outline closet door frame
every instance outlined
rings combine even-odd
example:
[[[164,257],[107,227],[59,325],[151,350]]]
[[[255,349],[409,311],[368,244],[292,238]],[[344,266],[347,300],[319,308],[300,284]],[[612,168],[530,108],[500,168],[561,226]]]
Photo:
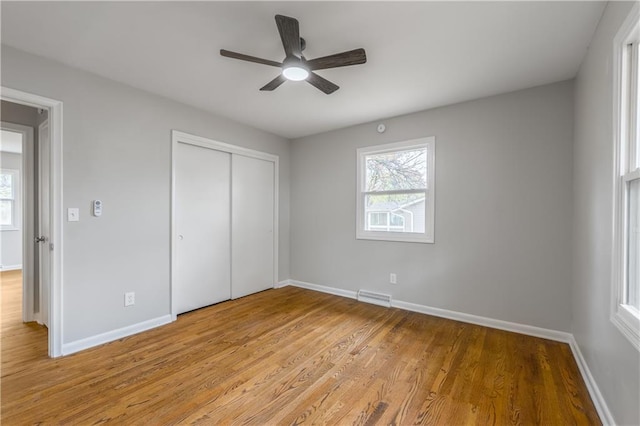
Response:
[[[175,204],[176,186],[176,157],[175,153],[179,143],[189,144],[200,147],[267,161],[273,162],[274,166],[274,191],[273,216],[274,220],[273,225],[273,259],[274,263],[273,268],[274,274],[273,278],[274,286],[278,281],[278,247],[279,231],[278,227],[279,175],[279,157],[275,155],[206,138],[175,130],[172,130],[171,173],[171,230],[170,234],[171,248],[170,270],[171,278],[171,315],[174,322],[177,318],[177,313],[174,304],[174,296],[176,277],[176,255],[177,251],[176,208]]]

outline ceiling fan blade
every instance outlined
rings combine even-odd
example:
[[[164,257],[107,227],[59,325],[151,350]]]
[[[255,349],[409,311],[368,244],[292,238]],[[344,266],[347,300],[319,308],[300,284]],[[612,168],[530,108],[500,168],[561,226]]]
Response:
[[[262,91],[271,91],[275,89],[285,82],[286,78],[281,74],[261,88],[259,89]]]
[[[316,70],[340,67],[361,64],[366,63],[366,54],[364,49],[360,48],[353,50],[310,60],[309,59],[306,63],[310,70]]]
[[[294,18],[281,15],[276,15],[275,18],[276,22],[287,58],[294,56],[300,58],[302,54],[301,44],[299,30],[299,22]]]
[[[282,67],[281,63],[273,61],[251,56],[235,52],[229,51],[221,48],[220,53],[222,56],[237,59],[256,63],[273,66],[278,67]]]
[[[310,72],[308,77],[307,77],[306,81],[326,94],[330,94],[334,92],[340,88],[333,83],[327,80],[312,72]]]

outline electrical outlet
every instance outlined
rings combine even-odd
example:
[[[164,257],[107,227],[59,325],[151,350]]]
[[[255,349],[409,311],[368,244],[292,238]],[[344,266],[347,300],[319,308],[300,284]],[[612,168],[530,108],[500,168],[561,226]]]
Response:
[[[397,277],[395,273],[390,273],[390,277],[389,280],[390,284],[397,284]]]
[[[124,305],[126,307],[135,305],[135,292],[127,292],[126,294],[125,292]]]

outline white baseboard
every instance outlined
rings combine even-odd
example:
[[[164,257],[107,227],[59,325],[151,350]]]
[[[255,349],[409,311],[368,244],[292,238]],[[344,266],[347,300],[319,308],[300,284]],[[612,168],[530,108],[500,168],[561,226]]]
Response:
[[[1,265],[0,267],[0,271],[7,271],[16,270],[20,270],[22,269],[22,265],[20,264],[16,265]]]
[[[62,345],[62,355],[67,355],[106,343],[110,342],[135,334],[154,328],[170,323],[172,320],[171,315],[167,315],[156,318],[97,335],[67,343]]]
[[[285,287],[289,285],[291,285],[291,280],[289,279],[278,282],[274,286],[274,288],[281,288]]]
[[[573,337],[570,333],[521,324],[469,314],[407,302],[396,300],[391,300],[391,306],[396,308],[454,320],[527,335],[533,336],[566,343],[570,343]],[[290,285],[330,294],[357,299],[357,292],[294,280],[287,280],[279,283],[280,287]]]
[[[344,297],[355,299],[357,298],[357,292],[353,291],[347,290],[315,284],[300,281],[296,280],[288,280],[290,285],[303,288]]]
[[[511,322],[428,306],[402,301],[392,300],[391,306],[396,308],[464,322],[546,339],[569,344],[581,374],[600,418],[605,425],[615,425],[614,419],[593,377],[574,337],[571,333]],[[356,299],[358,292],[330,287],[294,280],[286,280],[279,283],[279,288],[289,285],[350,298]]]
[[[616,424],[612,414],[609,409],[604,398],[601,393],[593,376],[591,373],[574,336],[572,334],[569,344],[575,359],[586,385],[590,395],[602,422],[605,425],[614,425]]]
[[[394,300],[392,300],[392,307],[395,307],[406,310],[454,320],[506,331],[537,337],[560,342],[569,343],[572,337],[570,333],[543,328],[517,323],[511,322],[480,316],[454,311],[406,302]]]

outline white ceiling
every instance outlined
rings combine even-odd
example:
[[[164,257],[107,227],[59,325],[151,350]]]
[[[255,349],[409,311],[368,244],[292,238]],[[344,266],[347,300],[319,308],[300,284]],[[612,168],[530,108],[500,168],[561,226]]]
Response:
[[[2,43],[42,56],[242,122],[289,139],[402,114],[572,78],[576,74],[604,8],[603,2],[239,2],[1,2]],[[273,15],[282,14],[299,19],[301,35],[307,42],[305,56],[309,59],[361,47],[367,51],[367,64],[316,72],[342,87],[332,95],[326,95],[304,82],[287,82],[272,93],[257,90],[277,75],[277,68],[221,57],[218,51],[222,48],[281,62],[284,55]]]

